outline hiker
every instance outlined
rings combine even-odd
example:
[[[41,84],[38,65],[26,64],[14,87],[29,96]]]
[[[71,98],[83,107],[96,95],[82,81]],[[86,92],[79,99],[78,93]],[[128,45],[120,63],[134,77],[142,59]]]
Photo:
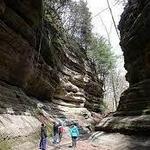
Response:
[[[58,130],[59,138],[59,142],[61,142],[62,137],[64,130],[63,125],[60,121],[59,123]]]
[[[73,124],[70,129],[70,131],[69,129],[72,140],[72,147],[76,147],[77,139],[79,136],[79,131],[77,126],[76,123],[73,123]]]
[[[47,140],[47,131],[46,127],[42,122],[41,127],[41,132],[40,137],[41,135],[40,144],[40,149],[42,150],[46,150]]]
[[[54,122],[53,129],[53,137],[54,135],[53,142],[54,144],[58,144],[60,142],[59,131],[59,122]]]

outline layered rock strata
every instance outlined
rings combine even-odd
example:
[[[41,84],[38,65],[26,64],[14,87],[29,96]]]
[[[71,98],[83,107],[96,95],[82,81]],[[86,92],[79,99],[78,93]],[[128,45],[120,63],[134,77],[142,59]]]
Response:
[[[149,99],[150,95],[150,46],[150,7],[150,0],[129,0],[120,21],[119,28],[121,36],[121,40],[120,44],[122,48],[124,56],[125,62],[125,67],[127,71],[126,77],[130,85],[128,89],[121,96],[119,105],[117,111],[111,116],[107,118],[99,125],[98,129],[101,129],[109,131],[114,131],[127,133],[138,134],[150,134],[150,103]]]
[[[20,88],[22,90],[28,95],[36,98],[43,101],[47,101],[56,103],[72,107],[86,107],[90,110],[100,112],[100,105],[103,94],[102,83],[98,79],[96,73],[92,68],[83,49],[76,43],[72,40],[68,38],[63,30],[59,21],[53,16],[54,12],[48,17],[51,18],[48,22],[42,19],[43,16],[42,11],[42,0],[27,0],[29,1],[23,0],[24,1],[16,0],[2,0],[0,3],[0,81]],[[5,99],[1,99],[2,103],[5,103]]]
[[[29,135],[33,140],[35,135],[39,132],[41,122],[45,122],[52,123],[49,119],[61,116],[66,119],[71,117],[76,118],[83,113],[91,121],[91,116],[87,108],[91,111],[100,112],[100,105],[103,95],[103,84],[98,78],[93,65],[91,65],[83,49],[75,42],[71,39],[67,37],[61,25],[61,22],[56,18],[53,9],[49,17],[49,21],[43,20],[43,15],[42,0],[1,0],[0,3],[0,140],[0,147],[3,147],[3,143],[8,144],[9,140],[11,144],[11,139],[22,137],[28,139]],[[82,115],[80,120],[87,122],[87,120]]]

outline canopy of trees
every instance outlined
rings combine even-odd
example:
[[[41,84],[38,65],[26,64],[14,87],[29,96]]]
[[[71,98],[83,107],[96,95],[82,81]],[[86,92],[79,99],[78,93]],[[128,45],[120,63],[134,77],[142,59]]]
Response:
[[[101,80],[104,81],[112,68],[114,68],[115,62],[116,62],[116,58],[112,52],[111,51],[111,47],[108,43],[103,37],[96,35],[93,34],[93,36],[91,40],[91,46],[88,50],[87,53],[90,60],[96,64],[96,68],[98,73]]]
[[[78,1],[78,2],[71,0],[44,0],[44,8],[45,18],[49,20],[49,14],[53,12],[55,12],[55,17],[60,20],[67,34],[79,44],[87,54],[89,58],[92,62],[96,64],[96,68],[97,72],[99,75],[100,79],[105,80],[106,76],[109,74],[109,70],[113,67],[115,62],[115,58],[112,52],[111,51],[111,47],[109,43],[103,37],[93,34],[92,31],[91,14],[88,7],[87,8],[87,4],[88,3],[83,0]]]
[[[109,37],[109,32],[108,32],[106,27],[105,28],[108,35],[108,40],[107,40],[103,37],[99,35],[92,33],[92,22],[91,24],[92,17],[88,7],[87,6],[87,2],[83,0],[76,1],[74,0],[44,0],[44,19],[48,22],[52,22],[53,20],[54,19],[58,21],[62,24],[62,27],[66,34],[69,38],[67,39],[73,39],[78,44],[82,47],[82,49],[87,55],[92,64],[95,64],[96,71],[98,75],[100,80],[102,80],[105,86],[104,89],[108,91],[108,86],[111,91],[111,92],[114,97],[115,101],[114,102],[114,106],[117,106],[118,100],[121,92],[126,88],[119,86],[119,89],[121,89],[121,91],[117,92],[118,86],[119,84],[118,84],[121,78],[116,75],[115,66],[117,59],[113,52],[111,50],[111,45]],[[114,25],[115,29],[119,36],[118,30],[115,21],[111,7],[109,3],[109,0],[107,0],[108,4],[108,8],[104,10],[106,10],[110,11]],[[114,0],[114,4],[123,5],[125,5],[127,0]],[[104,26],[105,26],[105,25],[102,19],[101,19]],[[53,15],[54,18],[52,18],[52,13]],[[96,16],[100,14],[99,12]]]

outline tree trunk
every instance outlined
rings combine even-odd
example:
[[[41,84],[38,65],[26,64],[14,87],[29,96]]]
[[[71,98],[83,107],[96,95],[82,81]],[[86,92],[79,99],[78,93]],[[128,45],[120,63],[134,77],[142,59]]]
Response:
[[[110,16],[111,15],[114,26],[119,39],[120,39],[120,37],[117,27],[113,14],[109,1],[110,0],[107,0],[107,4],[110,12]]]
[[[118,105],[117,98],[116,89],[115,89],[114,76],[112,72],[111,77],[112,85],[114,98],[114,105],[115,103],[114,107],[115,105],[115,110],[116,110]]]

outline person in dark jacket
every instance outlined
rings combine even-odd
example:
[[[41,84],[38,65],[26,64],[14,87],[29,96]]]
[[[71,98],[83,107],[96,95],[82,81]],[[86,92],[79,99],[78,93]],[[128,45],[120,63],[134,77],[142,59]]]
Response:
[[[59,122],[58,130],[59,136],[59,141],[60,143],[63,135],[64,130],[62,122]]]
[[[60,142],[59,135],[59,122],[54,122],[53,129],[53,134],[54,138],[53,139],[53,143],[56,144]]]
[[[40,143],[40,149],[42,150],[46,150],[47,142],[47,131],[46,127],[42,122],[41,126],[41,130],[40,135],[41,136]]]

